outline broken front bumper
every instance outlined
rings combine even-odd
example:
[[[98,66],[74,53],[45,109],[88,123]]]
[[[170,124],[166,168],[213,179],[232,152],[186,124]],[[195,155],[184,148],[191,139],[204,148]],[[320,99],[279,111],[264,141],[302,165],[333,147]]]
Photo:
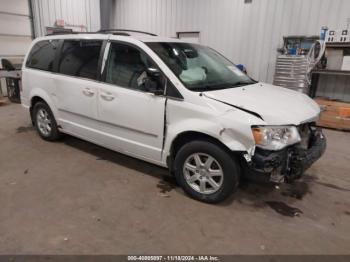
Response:
[[[291,146],[279,151],[270,151],[257,148],[251,162],[247,164],[245,171],[245,175],[249,178],[259,181],[269,181],[278,183],[281,182],[288,182],[301,177],[305,170],[311,166],[314,162],[322,156],[326,148],[326,139],[321,130],[310,130],[306,144],[307,145],[301,143]]]

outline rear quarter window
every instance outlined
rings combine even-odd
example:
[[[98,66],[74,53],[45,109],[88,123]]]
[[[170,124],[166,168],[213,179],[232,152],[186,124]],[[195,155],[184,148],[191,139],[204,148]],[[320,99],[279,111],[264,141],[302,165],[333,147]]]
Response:
[[[56,52],[58,49],[59,44],[59,40],[46,40],[38,42],[34,45],[30,52],[26,63],[26,67],[31,68],[38,69],[46,71],[53,71],[53,68]]]

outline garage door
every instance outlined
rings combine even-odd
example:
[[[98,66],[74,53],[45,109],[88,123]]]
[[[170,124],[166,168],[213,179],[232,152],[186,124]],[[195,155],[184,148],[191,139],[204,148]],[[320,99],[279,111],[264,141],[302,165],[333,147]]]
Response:
[[[9,1],[0,1],[0,57],[9,59],[12,62],[18,66],[22,63],[25,54],[32,40],[31,27],[30,11],[29,6],[29,1],[25,0],[13,0]],[[4,89],[4,80],[2,80],[1,83],[3,93],[7,93]]]
[[[32,39],[30,14],[28,0],[12,0],[10,1],[1,1],[0,4],[0,57],[16,57],[23,56],[26,52],[29,45]]]

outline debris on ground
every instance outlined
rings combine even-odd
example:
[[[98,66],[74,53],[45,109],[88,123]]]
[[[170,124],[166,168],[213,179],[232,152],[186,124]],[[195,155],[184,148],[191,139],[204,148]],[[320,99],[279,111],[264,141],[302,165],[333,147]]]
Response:
[[[293,207],[290,206],[282,202],[276,201],[266,201],[265,203],[271,208],[281,215],[292,217],[299,216],[303,213],[300,209]]]
[[[161,197],[169,198],[171,196],[165,193],[160,192],[160,193],[157,194]]]

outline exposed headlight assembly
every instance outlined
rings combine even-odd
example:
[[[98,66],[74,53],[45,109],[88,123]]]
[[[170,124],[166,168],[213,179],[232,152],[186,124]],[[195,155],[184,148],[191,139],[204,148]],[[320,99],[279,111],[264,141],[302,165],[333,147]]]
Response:
[[[300,142],[301,140],[298,130],[295,126],[261,126],[257,127],[253,127],[252,130],[256,145],[258,147],[269,150],[280,150],[286,147],[286,146],[294,144]]]

